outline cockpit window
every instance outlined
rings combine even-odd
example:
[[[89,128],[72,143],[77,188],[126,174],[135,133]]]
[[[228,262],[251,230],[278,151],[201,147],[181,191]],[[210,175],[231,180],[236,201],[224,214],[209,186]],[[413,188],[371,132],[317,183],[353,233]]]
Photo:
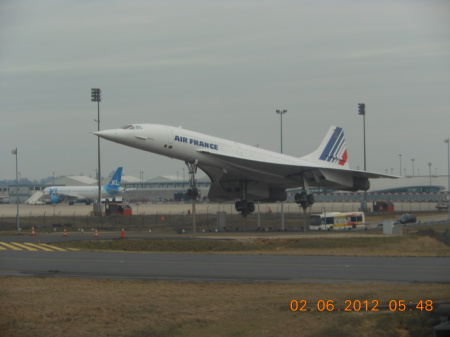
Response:
[[[142,126],[138,125],[126,125],[120,128],[124,129],[143,129]]]

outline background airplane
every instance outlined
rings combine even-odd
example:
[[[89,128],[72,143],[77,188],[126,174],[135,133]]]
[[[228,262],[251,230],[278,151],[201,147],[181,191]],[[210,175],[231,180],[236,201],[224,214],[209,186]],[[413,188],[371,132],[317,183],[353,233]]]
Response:
[[[330,189],[351,191],[368,190],[370,186],[369,178],[394,177],[389,175],[360,171],[350,169],[343,129],[332,125],[317,151],[300,158],[283,154],[175,127],[152,124],[131,124],[118,129],[98,131],[93,134],[105,139],[142,150],[185,161],[191,175],[191,188],[188,192],[192,199],[198,195],[194,177],[197,167],[204,171],[212,181],[208,196],[211,201],[222,201],[238,199],[235,204],[236,210],[245,216],[255,210],[253,201],[273,202],[286,200],[287,196],[286,189],[303,187],[303,192],[296,194],[295,199],[304,209],[315,202],[313,195],[306,193],[309,187],[325,187]]]
[[[67,199],[72,200],[74,199],[79,200],[85,200],[86,204],[90,204],[93,199],[98,198],[98,186],[52,186],[44,189],[44,195],[50,195],[50,199],[52,203],[58,203],[62,201]],[[120,193],[124,191],[120,186],[122,174],[122,167],[118,167],[116,171],[110,181],[107,185],[102,186],[102,197],[110,197],[115,196]]]

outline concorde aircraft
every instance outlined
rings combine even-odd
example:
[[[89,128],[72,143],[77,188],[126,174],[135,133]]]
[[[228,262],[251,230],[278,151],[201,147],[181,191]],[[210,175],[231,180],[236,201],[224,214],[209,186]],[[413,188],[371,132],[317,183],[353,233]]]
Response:
[[[198,167],[208,175],[212,182],[208,196],[209,200],[218,202],[238,199],[235,203],[236,210],[245,216],[254,211],[254,201],[274,202],[287,200],[286,189],[302,187],[303,191],[295,195],[295,201],[305,209],[314,203],[314,195],[306,193],[309,187],[323,187],[338,190],[356,191],[370,189],[369,178],[394,177],[387,175],[350,169],[343,128],[331,126],[319,148],[310,154],[299,158],[203,134],[177,127],[153,124],[130,124],[121,128],[94,132],[99,137],[131,147],[185,161],[191,175],[191,188],[187,193],[194,199],[198,194],[195,184],[195,173]]]
[[[98,197],[98,186],[52,186],[44,189],[44,195],[50,195],[50,199],[53,204],[59,203],[62,199],[67,197],[71,199],[75,199],[84,200],[88,205],[90,201]],[[101,192],[103,197],[112,197],[124,191],[124,188],[120,186],[122,174],[122,167],[118,167],[116,171],[108,184],[109,185],[102,186],[102,190]]]

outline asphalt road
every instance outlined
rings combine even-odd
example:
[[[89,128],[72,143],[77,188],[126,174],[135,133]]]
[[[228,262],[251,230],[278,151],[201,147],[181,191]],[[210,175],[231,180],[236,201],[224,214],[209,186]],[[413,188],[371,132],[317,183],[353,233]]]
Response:
[[[165,253],[145,253],[78,251],[19,251],[5,250],[0,252],[0,275],[25,276],[50,276],[94,278],[162,280],[258,282],[267,281],[302,282],[329,282],[334,283],[351,282],[424,283],[450,283],[450,257],[364,257],[249,255],[191,254]]]

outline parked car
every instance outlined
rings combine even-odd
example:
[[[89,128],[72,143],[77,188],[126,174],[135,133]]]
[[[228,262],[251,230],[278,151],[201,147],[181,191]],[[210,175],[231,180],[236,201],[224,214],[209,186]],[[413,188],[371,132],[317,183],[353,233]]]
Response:
[[[416,223],[417,220],[415,215],[411,214],[404,213],[399,219],[398,219],[396,223],[404,224],[409,223]]]
[[[440,202],[436,205],[436,209],[440,210],[443,209],[448,209],[448,207],[449,207],[447,202]]]

